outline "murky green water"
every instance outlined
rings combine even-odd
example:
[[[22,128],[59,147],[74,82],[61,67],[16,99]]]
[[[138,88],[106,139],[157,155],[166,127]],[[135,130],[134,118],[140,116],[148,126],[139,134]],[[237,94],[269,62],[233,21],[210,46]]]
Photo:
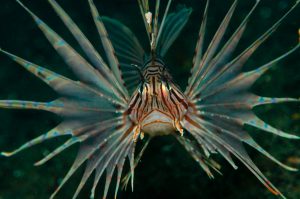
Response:
[[[209,180],[207,176],[177,142],[171,137],[160,137],[152,141],[136,171],[135,184],[135,191],[120,191],[120,198],[209,198],[213,199],[226,198],[231,199],[274,198],[242,164],[236,163],[241,167],[237,170],[233,170],[227,162],[221,158],[215,157],[222,165],[223,176],[216,175],[216,180]],[[7,159],[0,157],[0,199],[43,199],[49,197],[71,165],[78,147],[73,147],[52,160],[46,165],[34,168],[33,163],[62,143],[65,139],[56,139],[25,151],[11,158]],[[50,45],[28,15],[15,1],[7,0],[0,0],[0,47],[66,76],[74,77],[63,62]],[[60,118],[45,112],[13,110],[0,110],[0,151],[13,149],[25,142],[50,129],[60,122]],[[57,95],[42,82],[3,55],[0,55],[0,99],[18,99],[44,101],[54,99]],[[180,86],[184,87],[188,78],[194,49],[205,1],[195,0],[174,0],[173,9],[179,4],[185,4],[194,9],[191,19],[179,38],[171,48],[165,60],[175,80]],[[300,97],[300,50],[276,65],[259,80],[252,89],[255,93],[265,96],[284,97]],[[300,25],[300,6],[290,15],[271,38],[266,41],[245,66],[245,70],[257,67],[288,50],[298,42],[298,29]],[[292,0],[267,0],[262,2],[252,18],[244,36],[238,48],[239,53],[268,28],[293,4]],[[107,0],[99,1],[95,0],[97,6],[102,14],[118,19],[133,29],[140,41],[146,44],[146,36],[138,8],[135,0]],[[253,150],[249,148],[249,154],[270,180],[289,198],[300,198],[300,172],[291,172],[285,171]],[[286,131],[300,135],[300,104],[282,104],[255,108],[258,115],[269,123]],[[282,139],[252,128],[247,128],[261,145],[277,158],[296,167],[300,167],[300,158],[299,141]],[[73,18],[99,50],[102,51],[95,27],[90,16],[87,0],[64,0],[59,2]],[[46,1],[30,0],[24,0],[24,3],[53,28],[80,52],[79,47]],[[232,1],[212,0],[209,15],[207,41],[212,38],[213,34],[229,7]],[[228,38],[251,7],[251,1],[242,1],[239,5],[226,38]],[[82,168],[62,190],[57,198],[70,198],[75,190],[81,176]],[[90,183],[88,183],[79,198],[88,198],[90,189]],[[104,183],[100,183],[99,196]]]

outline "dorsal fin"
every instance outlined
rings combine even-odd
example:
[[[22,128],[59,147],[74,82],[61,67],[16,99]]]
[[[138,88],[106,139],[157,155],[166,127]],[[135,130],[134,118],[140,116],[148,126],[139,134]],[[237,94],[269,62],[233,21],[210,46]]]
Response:
[[[149,9],[149,0],[138,0],[140,9],[149,40],[150,45],[151,49],[151,55],[157,55],[161,57],[164,57],[166,53],[169,48],[173,43],[180,33],[187,22],[191,13],[192,9],[190,8],[186,8],[185,6],[181,6],[176,12],[169,14],[168,13],[172,0],[168,1],[161,23],[159,25],[159,16],[160,0],[156,0],[155,13],[154,18],[152,13]]]
[[[161,32],[157,41],[156,52],[162,57],[164,57],[170,47],[177,38],[183,29],[187,22],[189,18],[192,11],[192,9],[190,8],[186,8],[185,6],[181,6],[176,11],[167,15],[165,22],[160,26],[162,27]]]
[[[114,19],[107,17],[102,17],[102,20],[107,30],[109,35],[117,57],[119,61],[121,72],[122,70],[122,77],[125,81],[125,85],[130,93],[132,93],[141,80],[140,77],[139,71],[143,65],[144,61],[145,52],[144,52],[143,48],[137,38],[131,30],[126,26],[120,22]],[[139,69],[135,70],[135,65]]]

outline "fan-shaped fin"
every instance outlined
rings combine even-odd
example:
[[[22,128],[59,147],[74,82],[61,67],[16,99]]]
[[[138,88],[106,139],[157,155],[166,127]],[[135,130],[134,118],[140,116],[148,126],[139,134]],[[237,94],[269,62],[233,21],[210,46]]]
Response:
[[[113,45],[115,49],[122,50],[128,52],[128,55],[130,55],[134,58],[138,59],[139,62],[137,63],[132,62],[132,63],[137,64],[143,64],[143,57],[145,53],[141,45],[136,37],[129,28],[120,22],[114,19],[112,19],[108,17],[102,17],[102,20],[106,28],[111,40],[112,44]],[[127,58],[130,60],[130,57]],[[116,54],[118,53],[116,50]]]
[[[124,120],[118,116],[122,115],[126,97],[122,98],[121,94],[115,91],[111,86],[109,80],[96,70],[67,44],[60,37],[20,2],[18,1],[31,15],[49,40],[59,52],[82,82],[76,82],[54,73],[44,68],[2,50],[1,51],[20,64],[29,71],[38,77],[60,94],[60,98],[51,102],[28,102],[13,100],[8,101],[4,100],[0,102],[0,107],[4,108],[31,109],[45,110],[53,112],[63,117],[63,121],[59,126],[45,134],[34,139],[26,143],[13,152],[3,152],[2,155],[6,156],[10,156],[15,154],[36,144],[38,144],[48,139],[62,135],[72,135],[73,137],[35,164],[41,165],[60,153],[67,148],[80,141],[81,143],[80,151],[73,165],[61,184],[51,197],[52,199],[63,185],[80,166],[88,159],[94,155],[99,151],[101,147],[105,147],[105,144],[114,143],[114,146],[119,143],[111,142],[122,135],[119,128]],[[78,39],[86,45],[88,41],[84,37],[79,31]],[[77,29],[76,25],[71,23],[69,27],[72,33],[76,33]],[[58,6],[56,11],[61,12],[59,17],[65,17]],[[52,1],[54,7],[59,5]],[[68,17],[63,19],[68,21]],[[130,134],[128,138],[130,140]]]
[[[287,170],[296,171],[296,169],[288,166],[280,162],[267,152],[252,139],[248,133],[243,130],[243,125],[247,124],[260,129],[286,138],[295,139],[299,139],[299,136],[286,133],[269,125],[260,119],[252,112],[252,108],[259,105],[271,103],[292,102],[299,102],[299,99],[287,98],[267,98],[254,95],[247,91],[259,77],[273,65],[298,49],[300,45],[298,44],[290,50],[277,58],[254,70],[247,72],[241,72],[242,67],[259,46],[273,33],[287,16],[300,2],[297,2],[270,28],[237,57],[230,62],[229,59],[244,31],[250,16],[256,7],[259,1],[258,0],[241,24],[217,54],[217,49],[233,12],[236,2],[235,1],[219,28],[203,57],[193,59],[201,64],[192,69],[192,73],[186,93],[191,103],[193,108],[189,110],[183,123],[184,128],[187,129],[200,145],[203,145],[203,140],[209,141],[224,158],[235,168],[237,168],[230,156],[230,153],[237,157],[271,192],[284,198],[284,197],[266,178],[254,164],[244,149],[242,141],[254,148],[273,161]],[[202,47],[197,45],[196,50],[197,56],[201,56],[197,49]],[[200,34],[204,34],[204,28],[201,27]],[[203,24],[205,23],[205,12]],[[204,145],[207,149],[209,145]]]
[[[161,31],[161,35],[158,39],[157,44],[156,50],[157,48],[157,54],[158,54],[162,57],[164,57],[170,47],[177,38],[182,30],[186,24],[192,11],[192,9],[183,7],[176,12],[175,13],[171,13],[167,16]]]
[[[201,147],[203,149],[204,153],[207,156],[205,157],[209,157],[210,155],[210,153],[215,153],[214,147],[213,149],[211,145],[210,147],[210,143],[209,143],[205,140],[204,140],[203,136],[198,135],[194,135],[194,136],[198,143]]]
[[[129,28],[120,22],[116,20],[106,17],[102,17],[103,22],[109,35],[110,39],[115,50],[115,53],[119,60],[120,64],[120,68],[122,72],[122,76],[125,82],[125,85],[129,91],[129,93],[132,93],[132,88],[136,88],[139,80],[141,79],[138,69],[133,66],[133,65],[137,66],[140,70],[144,63],[144,59],[145,53],[141,45],[136,37]],[[133,86],[127,86],[134,80],[128,80],[129,76],[132,79],[137,80]]]

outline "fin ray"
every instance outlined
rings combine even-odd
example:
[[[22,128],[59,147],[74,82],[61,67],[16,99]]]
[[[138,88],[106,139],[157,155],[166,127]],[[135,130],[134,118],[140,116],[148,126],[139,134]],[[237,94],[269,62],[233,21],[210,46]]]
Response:
[[[125,87],[124,86],[124,82],[122,78],[118,60],[116,57],[115,52],[104,25],[97,9],[93,1],[94,0],[88,0],[92,15],[95,23],[105,51],[108,61],[113,73],[115,76],[121,87],[121,89],[126,100],[128,100],[129,96]]]

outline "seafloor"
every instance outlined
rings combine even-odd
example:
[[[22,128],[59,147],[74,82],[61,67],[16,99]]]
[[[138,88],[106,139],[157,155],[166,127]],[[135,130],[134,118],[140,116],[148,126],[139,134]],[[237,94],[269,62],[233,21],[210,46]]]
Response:
[[[233,170],[227,162],[218,156],[214,157],[222,164],[223,177],[217,174],[215,180],[209,180],[207,176],[173,137],[159,137],[152,141],[136,171],[134,192],[128,189],[119,193],[120,198],[133,199],[159,198],[186,199],[194,198],[213,199],[231,199],[276,198],[271,193],[267,191],[251,173],[239,162],[239,170]],[[25,151],[9,159],[0,157],[0,199],[41,199],[48,198],[69,168],[76,154],[77,147],[72,147],[42,167],[34,167],[33,163],[41,158],[63,142],[65,138],[53,140]],[[69,77],[74,77],[58,55],[52,48],[30,17],[14,0],[0,0],[0,47]],[[0,150],[10,150],[52,128],[60,121],[59,117],[46,112],[13,110],[0,110]],[[194,49],[205,1],[195,0],[174,0],[173,10],[179,2],[193,8],[193,13],[186,27],[167,55],[165,61],[176,82],[184,88],[188,79]],[[53,99],[57,96],[50,88],[5,56],[0,55],[0,99],[19,99],[44,101]],[[280,97],[300,97],[300,55],[299,51],[277,64],[270,70],[253,86],[252,91],[260,95]],[[292,48],[298,41],[298,29],[300,25],[300,6],[295,10],[280,27],[261,47],[246,64],[245,70],[257,67]],[[249,26],[238,48],[239,53],[276,21],[293,4],[294,0],[264,0],[261,4],[249,22]],[[248,148],[249,154],[270,180],[289,198],[300,198],[300,172],[290,172],[284,170],[252,149]],[[132,0],[94,0],[102,14],[118,19],[132,28],[144,45],[146,36],[136,1]],[[300,135],[300,104],[294,103],[273,105],[255,108],[255,112],[262,118],[276,127],[295,134]],[[261,145],[280,160],[296,167],[300,167],[300,141],[281,138],[252,128],[246,127]],[[101,45],[90,15],[87,0],[57,0],[74,19],[95,45],[101,51]],[[46,1],[34,0],[23,0],[24,3],[75,47],[80,51],[77,44]],[[232,1],[212,0],[209,13],[207,41],[212,38],[213,34],[229,7]],[[254,1],[243,1],[238,6],[226,38],[230,35],[250,9]],[[57,198],[71,198],[80,179],[83,169],[81,169],[62,190]],[[87,183],[79,198],[88,198],[91,183]],[[100,183],[99,191],[104,183]]]

